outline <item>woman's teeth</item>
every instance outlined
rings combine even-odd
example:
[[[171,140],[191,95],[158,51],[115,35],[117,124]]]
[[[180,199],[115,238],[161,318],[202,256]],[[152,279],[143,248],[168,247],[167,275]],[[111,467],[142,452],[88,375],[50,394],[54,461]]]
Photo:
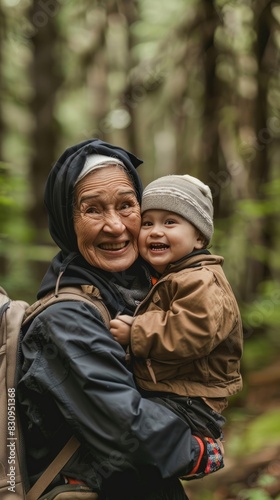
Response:
[[[108,250],[119,250],[123,248],[127,245],[127,242],[123,242],[121,243],[108,243],[99,245],[101,249]]]

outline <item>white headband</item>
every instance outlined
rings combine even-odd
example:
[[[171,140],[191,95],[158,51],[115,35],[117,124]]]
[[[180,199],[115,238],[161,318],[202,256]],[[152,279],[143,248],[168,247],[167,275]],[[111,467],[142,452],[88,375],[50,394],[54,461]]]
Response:
[[[109,166],[116,163],[124,167],[126,166],[117,158],[103,155],[95,154],[89,154],[91,155],[87,155],[86,160],[84,166],[76,180],[75,185],[78,182],[87,175],[94,170],[105,166]]]

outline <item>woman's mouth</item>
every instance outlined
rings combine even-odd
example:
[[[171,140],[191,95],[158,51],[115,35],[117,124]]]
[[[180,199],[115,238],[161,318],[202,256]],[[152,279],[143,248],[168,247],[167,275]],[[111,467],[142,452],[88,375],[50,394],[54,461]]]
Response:
[[[126,242],[114,243],[103,243],[97,246],[99,247],[99,248],[103,250],[114,251],[122,250],[124,248],[129,244],[129,241],[124,241]]]

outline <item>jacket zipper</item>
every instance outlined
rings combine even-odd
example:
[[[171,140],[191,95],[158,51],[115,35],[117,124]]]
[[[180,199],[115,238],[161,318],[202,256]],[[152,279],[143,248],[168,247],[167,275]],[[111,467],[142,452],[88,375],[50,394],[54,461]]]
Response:
[[[150,375],[155,385],[157,382],[156,377],[154,371],[152,367],[152,363],[150,358],[149,358],[147,359],[146,360],[146,365],[148,369]]]
[[[166,279],[164,278],[160,278],[153,286],[149,291],[144,299],[138,304],[136,308],[133,316],[136,316],[138,312],[142,305],[144,305],[146,302],[154,292],[160,282],[161,283]]]

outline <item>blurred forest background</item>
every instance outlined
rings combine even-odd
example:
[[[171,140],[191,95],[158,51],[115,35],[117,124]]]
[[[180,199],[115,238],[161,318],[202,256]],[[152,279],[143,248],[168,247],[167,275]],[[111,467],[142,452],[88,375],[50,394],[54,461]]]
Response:
[[[38,286],[50,260],[57,250],[49,237],[43,199],[44,182],[54,161],[66,147],[94,136],[128,149],[146,161],[139,169],[144,185],[159,176],[171,173],[189,173],[209,184],[213,194],[215,209],[215,232],[211,251],[225,256],[225,270],[239,302],[244,325],[243,392],[231,400],[226,415],[228,422],[225,430],[226,468],[204,480],[184,483],[191,500],[255,500],[280,499],[280,259],[279,255],[280,241],[280,5],[279,1],[257,0],[0,0],[0,283],[12,297],[34,302]]]

